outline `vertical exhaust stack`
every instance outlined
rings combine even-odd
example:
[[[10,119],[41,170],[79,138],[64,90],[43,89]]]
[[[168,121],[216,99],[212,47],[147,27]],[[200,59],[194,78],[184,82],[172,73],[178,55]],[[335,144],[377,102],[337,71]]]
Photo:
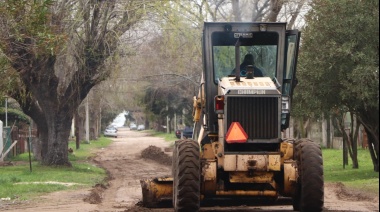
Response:
[[[235,45],[235,73],[236,81],[239,82],[240,82],[240,46],[241,44],[240,37],[239,37]]]

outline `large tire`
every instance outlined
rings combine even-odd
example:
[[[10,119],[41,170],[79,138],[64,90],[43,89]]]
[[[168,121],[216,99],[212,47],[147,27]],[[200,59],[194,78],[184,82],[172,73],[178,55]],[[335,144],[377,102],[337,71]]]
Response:
[[[186,142],[186,140],[182,140],[184,139],[175,141],[173,149],[172,160],[172,177],[174,178],[175,174],[176,176],[176,171],[178,164],[179,159],[178,152],[178,147],[182,145],[180,143]],[[176,193],[177,187],[176,181],[173,178],[173,192],[172,205],[174,206],[175,204],[174,197]]]
[[[200,205],[200,160],[199,147],[198,143],[190,139],[183,140],[177,141],[176,140],[173,152],[173,207],[176,212],[194,212],[199,211]]]
[[[299,211],[315,212],[323,210],[324,198],[324,188],[323,165],[322,153],[320,147],[320,146],[310,140],[306,139],[301,139],[296,142],[295,147],[295,159],[297,160],[297,164],[299,176],[297,183],[297,190],[295,195],[293,198],[293,206],[294,210]]]

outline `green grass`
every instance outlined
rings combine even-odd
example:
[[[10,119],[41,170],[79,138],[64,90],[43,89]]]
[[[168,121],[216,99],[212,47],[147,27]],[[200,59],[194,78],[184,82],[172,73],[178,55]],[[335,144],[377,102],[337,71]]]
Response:
[[[152,130],[148,130],[144,131],[146,132],[151,136],[163,138],[165,141],[169,142],[174,143],[175,140],[178,140],[178,138],[176,137],[174,132],[170,134],[169,133],[159,132]]]
[[[326,149],[322,150],[324,165],[324,174],[325,182],[341,182],[348,187],[361,190],[370,192],[379,195],[379,173],[374,171],[372,161],[370,155],[369,150],[359,149],[358,154],[359,169],[353,169],[351,160],[349,157],[349,164],[343,168],[343,150]]]
[[[98,149],[107,147],[112,141],[108,138],[102,137],[95,141],[91,141],[90,144],[81,143],[78,150],[75,149],[75,142],[69,142],[69,146],[74,150],[74,154],[69,154],[69,158],[72,163],[73,167],[58,167],[60,168],[42,166],[36,161],[32,161],[32,172],[29,171],[29,156],[27,152],[11,159],[13,161],[24,161],[19,164],[21,165],[0,167],[0,198],[4,198],[9,197],[13,199],[30,199],[31,197],[50,192],[61,190],[84,188],[89,188],[95,184],[104,182],[106,175],[104,170],[89,163],[88,160],[93,157]],[[362,149],[358,150],[359,169],[352,169],[352,164],[349,158],[349,164],[343,170],[342,155],[342,150],[327,149],[323,149],[324,171],[325,182],[341,182],[351,188],[367,191],[379,195],[379,173],[373,171],[373,167],[369,152]],[[170,134],[148,130],[146,132],[152,136],[160,137],[169,142],[173,142],[177,139],[174,133]],[[45,182],[52,181],[74,183],[78,185],[67,186],[56,184],[18,184],[16,183],[35,182]]]
[[[75,141],[70,141],[69,144],[69,148],[73,148],[74,152],[73,154],[69,154],[69,159],[70,161],[87,160],[90,158],[95,156],[97,148],[98,149],[99,149],[107,147],[112,141],[111,139],[105,137],[101,137],[97,139],[99,140],[94,141],[90,141],[90,144],[84,143],[80,143],[80,147],[77,151],[76,149],[76,145]]]
[[[69,158],[72,163],[72,167],[49,167],[40,165],[37,161],[32,161],[32,172],[30,172],[29,163],[29,156],[27,152],[11,159],[11,161],[24,161],[15,166],[6,166],[0,167],[0,198],[8,198],[25,200],[40,194],[62,190],[84,188],[89,188],[98,183],[102,183],[107,176],[105,170],[89,163],[88,159],[94,155],[97,149],[105,147],[112,142],[110,139],[102,137],[95,141],[91,141],[90,144],[81,144],[78,150],[75,149],[75,142],[70,142],[69,146],[74,149],[74,154],[69,154]],[[50,181],[65,183],[74,183],[76,185],[68,186],[57,184],[29,184],[32,182],[47,182]]]

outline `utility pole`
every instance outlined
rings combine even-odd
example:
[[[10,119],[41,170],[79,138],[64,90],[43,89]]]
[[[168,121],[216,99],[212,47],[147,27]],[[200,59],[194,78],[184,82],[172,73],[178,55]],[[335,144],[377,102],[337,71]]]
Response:
[[[75,113],[74,117],[75,123],[74,122],[75,130],[75,135],[76,147],[77,151],[80,147],[79,131],[79,118],[78,109]]]
[[[8,127],[8,96],[5,96],[5,117],[6,115],[5,120],[5,127]]]
[[[0,162],[4,161],[1,159],[2,157],[2,152],[4,147],[3,146],[3,129],[2,131],[3,127],[3,123],[0,119],[0,130],[1,128],[0,132]]]
[[[89,113],[88,98],[89,98],[87,95],[85,108],[86,114],[85,126],[86,130],[85,128],[86,134],[86,142],[89,143],[90,143],[89,140]]]
[[[171,132],[169,130],[170,125],[169,127],[170,123],[169,121],[169,117],[167,114],[166,119],[166,133],[167,133]],[[168,111],[168,106],[166,106],[166,110]]]

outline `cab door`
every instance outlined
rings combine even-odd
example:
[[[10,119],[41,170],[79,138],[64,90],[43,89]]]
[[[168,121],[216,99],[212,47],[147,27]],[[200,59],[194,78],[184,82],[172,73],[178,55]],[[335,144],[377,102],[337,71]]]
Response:
[[[283,130],[289,127],[290,112],[292,96],[293,96],[293,91],[296,85],[297,85],[296,70],[298,54],[299,47],[300,33],[298,30],[287,30],[286,32],[285,53],[285,57],[283,79],[282,94],[284,101],[288,101],[287,106],[288,110],[282,110],[282,118],[281,129]]]

